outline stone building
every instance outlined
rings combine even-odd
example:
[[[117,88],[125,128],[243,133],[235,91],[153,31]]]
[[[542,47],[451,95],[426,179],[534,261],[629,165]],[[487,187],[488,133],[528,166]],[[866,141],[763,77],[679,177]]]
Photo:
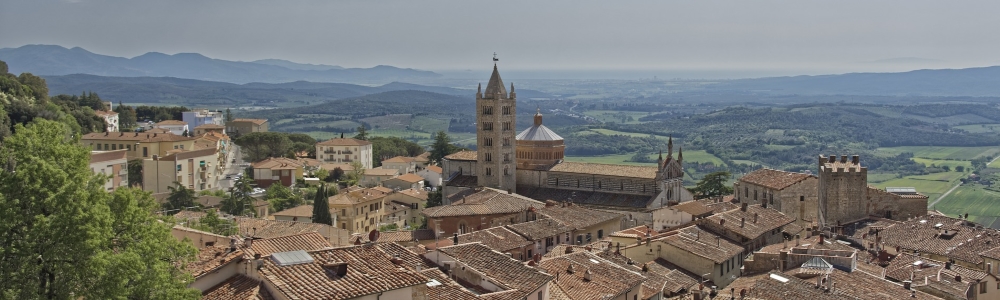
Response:
[[[867,194],[868,202],[865,208],[866,214],[878,216],[890,219],[901,220],[905,220],[927,214],[927,209],[928,197],[919,193],[913,188],[887,188],[884,190],[869,186]]]
[[[858,155],[851,156],[849,161],[847,155],[840,156],[832,155],[828,157],[820,155],[818,162],[819,167],[818,198],[819,209],[818,218],[820,227],[830,227],[857,221],[868,217],[866,210],[868,197],[867,174],[867,168],[861,166]]]
[[[799,173],[768,169],[758,169],[743,176],[734,183],[734,198],[739,202],[754,204],[764,204],[795,219],[797,224],[807,226],[816,220],[817,212],[817,192],[818,178],[810,174]]]
[[[477,148],[479,154],[477,158],[477,184],[481,186],[516,192],[516,168],[514,156],[515,148],[516,94],[512,83],[509,96],[504,86],[495,64],[493,72],[484,93],[482,92],[481,85],[476,95],[477,113]]]

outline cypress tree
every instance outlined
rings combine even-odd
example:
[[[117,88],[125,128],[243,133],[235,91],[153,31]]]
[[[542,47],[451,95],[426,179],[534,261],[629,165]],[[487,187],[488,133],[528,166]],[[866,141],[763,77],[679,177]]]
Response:
[[[329,225],[333,225],[332,217],[331,217],[328,204],[326,188],[325,183],[318,188],[313,202],[313,208],[312,223],[321,223]]]

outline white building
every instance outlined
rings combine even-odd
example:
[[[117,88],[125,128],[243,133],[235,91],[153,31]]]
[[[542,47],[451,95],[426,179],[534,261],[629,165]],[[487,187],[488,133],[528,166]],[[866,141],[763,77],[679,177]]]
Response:
[[[97,174],[102,174],[108,176],[107,182],[105,182],[105,189],[109,192],[123,186],[128,186],[127,150],[123,149],[114,151],[91,151],[90,163],[90,167],[93,172]]]
[[[218,111],[200,110],[182,112],[182,121],[186,123],[191,128],[195,128],[206,124],[210,124],[224,126],[224,114]]]
[[[111,111],[95,111],[95,115],[99,116],[99,117],[103,118],[106,124],[106,132],[117,132],[120,130],[119,125],[119,117],[118,113]]]
[[[183,135],[186,131],[190,134],[188,125],[186,122],[174,120],[166,120],[155,124],[153,127],[167,130],[171,133],[177,135]]]
[[[364,169],[369,170],[373,168],[372,142],[350,138],[335,138],[325,141],[316,144],[316,151],[317,159],[324,163],[338,163],[349,164],[355,161],[359,161],[364,167]]]

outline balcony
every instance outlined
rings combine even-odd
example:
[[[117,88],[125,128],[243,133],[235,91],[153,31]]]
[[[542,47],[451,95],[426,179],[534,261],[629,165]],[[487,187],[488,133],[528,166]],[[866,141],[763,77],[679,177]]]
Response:
[[[326,150],[321,153],[330,154],[337,154],[337,151],[333,150]]]
[[[349,150],[344,150],[346,151],[339,151],[341,152],[337,154],[353,154],[353,152]]]

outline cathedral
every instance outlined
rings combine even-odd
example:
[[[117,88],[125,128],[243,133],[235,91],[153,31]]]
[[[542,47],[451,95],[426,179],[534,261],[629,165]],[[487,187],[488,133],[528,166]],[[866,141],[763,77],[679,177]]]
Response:
[[[495,65],[484,92],[481,85],[476,94],[476,105],[477,151],[462,151],[445,157],[442,163],[445,180],[443,192],[447,196],[469,188],[488,187],[519,194],[541,201],[553,200],[571,202],[594,208],[626,212],[641,212],[686,201],[693,200],[693,195],[683,187],[682,149],[678,148],[677,157],[673,157],[673,139],[668,142],[667,157],[661,153],[656,167],[573,162],[564,161],[565,146],[563,138],[543,124],[543,117],[539,110],[535,112],[533,125],[515,135],[517,101],[513,83],[508,92]]]

